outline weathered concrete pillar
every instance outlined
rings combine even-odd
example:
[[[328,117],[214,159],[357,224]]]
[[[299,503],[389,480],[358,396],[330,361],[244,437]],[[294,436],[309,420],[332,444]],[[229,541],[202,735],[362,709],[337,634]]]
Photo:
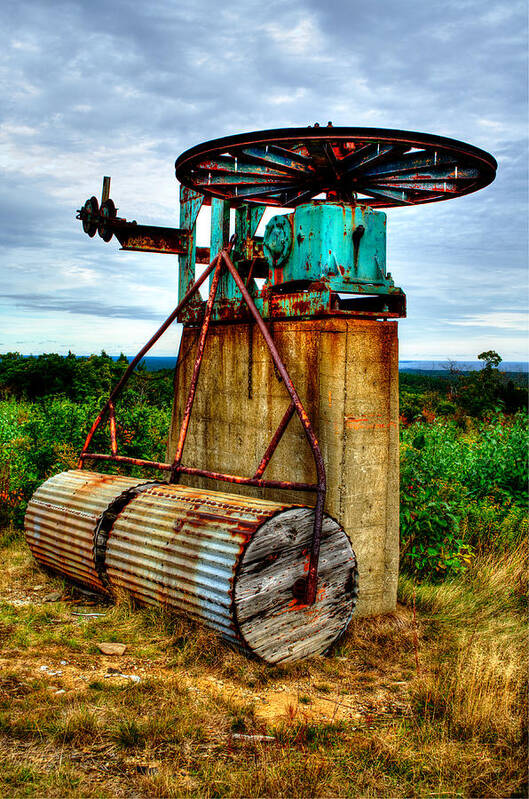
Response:
[[[325,462],[328,488],[325,510],[341,524],[349,536],[358,559],[361,586],[356,615],[374,615],[394,610],[396,602],[399,544],[398,524],[399,488],[398,433],[398,349],[397,322],[335,318],[302,321],[276,321],[271,333],[315,428]],[[255,325],[251,336],[248,324],[216,324],[210,328],[182,464],[189,466],[252,476],[289,402],[288,393],[276,377],[268,350]],[[264,475],[269,478],[308,482],[315,481],[314,463],[300,423],[294,416]],[[170,460],[173,456],[195,356],[196,328],[184,328],[175,385],[175,400],[168,452]],[[182,483],[276,500],[311,504],[314,500],[311,494],[259,489],[182,476]]]

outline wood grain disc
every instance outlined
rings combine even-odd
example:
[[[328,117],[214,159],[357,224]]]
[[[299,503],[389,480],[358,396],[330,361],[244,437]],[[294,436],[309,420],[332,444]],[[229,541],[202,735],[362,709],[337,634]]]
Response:
[[[234,614],[241,635],[248,649],[269,663],[282,663],[297,660],[321,653],[344,631],[350,619],[356,602],[358,581],[355,555],[348,538],[338,523],[328,516],[324,516],[320,555],[317,597],[315,604],[309,607],[295,598],[292,591],[295,580],[307,575],[314,514],[311,508],[294,508],[278,514],[267,521],[257,530],[241,557],[234,588]]]

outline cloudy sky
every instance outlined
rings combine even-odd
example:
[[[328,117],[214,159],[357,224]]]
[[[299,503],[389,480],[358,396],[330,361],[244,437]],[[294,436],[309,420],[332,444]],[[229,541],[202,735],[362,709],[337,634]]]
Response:
[[[525,2],[468,0],[241,0],[236,4],[201,0],[56,2],[52,0],[3,0],[0,59],[3,88],[0,108],[1,212],[0,352],[98,352],[134,354],[176,304],[177,257],[119,252],[115,239],[110,245],[83,235],[74,213],[91,194],[100,195],[102,175],[112,175],[112,196],[124,217],[152,224],[176,225],[178,189],[174,176],[174,159],[185,149],[209,138],[265,128],[325,124],[401,128],[463,139],[494,154],[499,164],[497,180],[481,192],[447,202],[388,211],[388,268],[407,294],[409,318],[399,325],[402,359],[472,359],[483,350],[494,348],[507,360],[527,360],[527,254],[527,26]],[[151,354],[173,354],[179,337],[175,328]],[[207,244],[207,223],[200,223],[200,243]]]

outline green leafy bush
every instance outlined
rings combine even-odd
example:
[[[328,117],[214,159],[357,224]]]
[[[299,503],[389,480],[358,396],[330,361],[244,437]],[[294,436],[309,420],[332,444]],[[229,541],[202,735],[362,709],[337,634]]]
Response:
[[[475,551],[516,546],[527,533],[527,415],[523,412],[480,419],[472,418],[461,404],[463,395],[478,397],[486,387],[489,406],[497,401],[502,384],[497,365],[499,357],[493,352],[483,354],[488,363],[482,372],[464,376],[401,375],[402,436],[401,451],[401,531],[403,568],[422,577],[452,575],[466,569]],[[89,427],[127,364],[124,356],[115,362],[104,353],[86,358],[47,355],[24,359],[16,353],[0,356],[0,391],[8,398],[0,401],[0,524],[22,526],[26,505],[36,487],[52,474],[75,467]],[[159,461],[165,459],[172,395],[172,380],[168,369],[167,374],[147,373],[140,369],[129,385],[117,410],[119,454]],[[99,471],[154,477],[160,474],[153,470],[101,462],[96,465]],[[109,452],[108,428],[100,429],[92,442],[94,451]],[[32,403],[23,397],[37,397]]]
[[[11,521],[18,526],[22,525],[27,503],[37,486],[53,474],[75,467],[87,433],[102,404],[96,400],[79,404],[67,399],[53,398],[39,403],[0,401],[0,516],[4,515],[4,522]],[[152,460],[164,460],[170,416],[170,406],[163,408],[142,404],[118,408],[117,413],[120,454]],[[114,473],[146,474],[140,468],[99,463],[98,470]],[[104,428],[98,431],[92,444],[95,451],[109,451],[108,431]]]
[[[401,456],[401,525],[402,561],[404,568],[423,576],[441,575],[465,570],[475,550],[497,546],[499,539],[506,546],[516,546],[527,529],[526,509],[527,505],[528,440],[526,413],[520,413],[510,418],[500,415],[489,421],[475,421],[464,431],[453,420],[439,419],[430,424],[418,422],[402,431]]]

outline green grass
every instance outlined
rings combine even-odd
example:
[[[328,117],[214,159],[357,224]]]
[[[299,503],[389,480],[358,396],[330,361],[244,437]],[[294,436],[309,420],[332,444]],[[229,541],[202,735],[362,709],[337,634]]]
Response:
[[[329,655],[286,667],[268,667],[227,648],[213,633],[161,609],[135,609],[129,601],[89,608],[106,616],[80,621],[71,614],[81,606],[70,599],[50,604],[13,605],[5,597],[0,608],[0,629],[4,630],[3,655],[9,663],[0,680],[0,753],[6,764],[0,776],[0,790],[4,796],[221,796],[232,797],[255,796],[493,796],[522,795],[526,763],[524,677],[527,666],[525,580],[528,556],[521,546],[510,553],[477,555],[467,573],[441,583],[416,582],[404,575],[399,584],[402,604],[397,613],[373,619],[356,619]],[[22,540],[15,538],[2,550],[4,569],[0,582],[0,597],[9,591],[36,598],[33,585],[45,583],[44,594],[54,583],[35,568]],[[110,637],[127,643],[127,653],[116,659],[103,657],[93,645]],[[107,674],[109,665],[142,676],[138,684]],[[274,736],[273,743],[232,738],[233,734]],[[290,697],[273,715],[266,709],[284,693]],[[50,676],[39,669],[43,663],[62,675]],[[341,716],[340,702],[351,708]]]

